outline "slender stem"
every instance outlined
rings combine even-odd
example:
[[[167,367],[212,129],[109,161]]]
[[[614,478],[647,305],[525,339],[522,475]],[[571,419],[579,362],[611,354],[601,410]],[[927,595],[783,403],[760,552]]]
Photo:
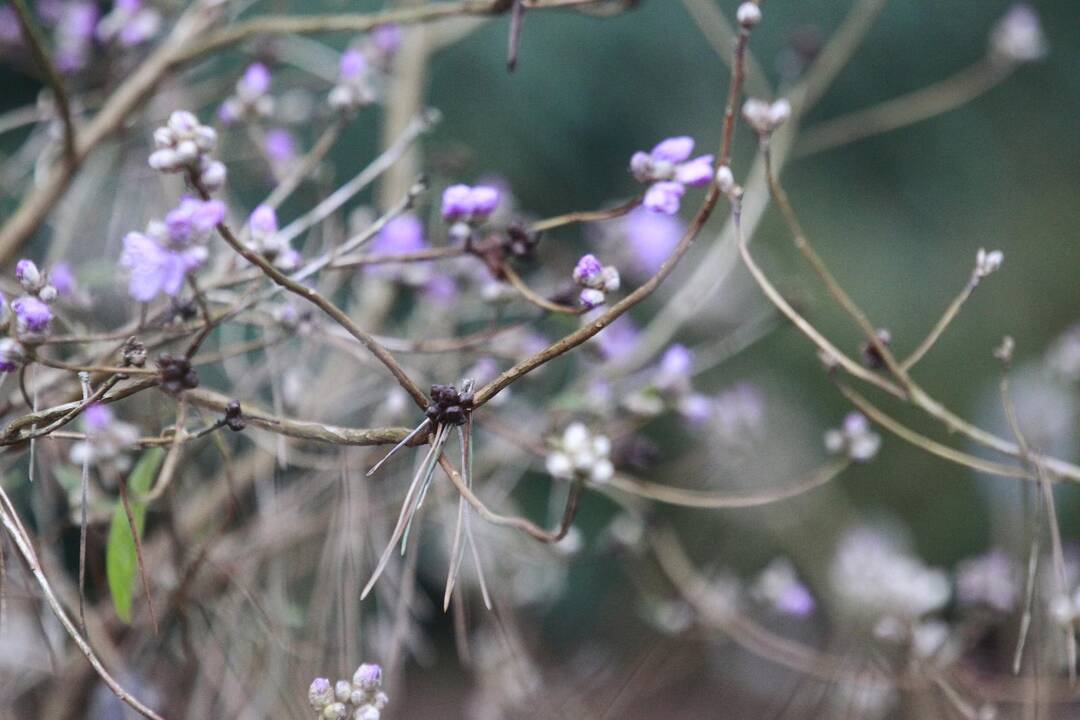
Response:
[[[24,0],[11,0],[24,38],[35,60],[40,66],[53,93],[55,101],[64,129],[64,148],[66,164],[71,165],[77,164],[76,143],[76,134],[68,94],[63,80],[55,64],[46,49],[44,38]]]
[[[952,76],[934,84],[875,105],[824,122],[804,130],[795,148],[795,157],[804,157],[870,137],[903,128],[961,107],[998,85],[1011,74],[1016,67],[988,56]]]
[[[144,717],[154,720],[165,720],[125,689],[112,677],[98,658],[89,643],[80,633],[55,595],[49,582],[42,569],[30,540],[14,512],[14,507],[0,485],[0,521],[11,536],[16,546],[42,591],[52,611],[101,679],[120,700],[127,704]]]
[[[978,277],[974,273],[962,290],[954,299],[929,333],[914,351],[899,364],[906,371],[910,371],[938,341],[958,314],[964,304],[969,298],[978,284]]]
[[[609,209],[588,211],[577,211],[537,221],[531,224],[529,228],[531,232],[543,232],[574,223],[586,223],[613,219],[624,216],[640,206],[643,196],[638,195],[619,205]]]
[[[502,263],[500,270],[505,278],[522,296],[528,302],[546,311],[560,314],[573,315],[580,315],[587,311],[586,307],[577,307],[565,305],[551,301],[532,290],[509,263]]]

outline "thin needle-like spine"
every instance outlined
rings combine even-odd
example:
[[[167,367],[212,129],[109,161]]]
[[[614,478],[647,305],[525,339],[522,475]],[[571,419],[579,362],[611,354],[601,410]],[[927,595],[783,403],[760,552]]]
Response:
[[[367,471],[366,476],[370,477],[386,462],[397,452],[428,427],[430,420],[426,418],[404,438],[400,441],[370,469]]]
[[[86,568],[88,493],[90,456],[88,452],[83,459],[81,471],[80,492],[80,534],[78,582],[80,626],[82,633],[86,635],[85,606],[85,574]],[[79,377],[81,382],[84,402],[89,398],[91,393],[89,372],[80,372]]]

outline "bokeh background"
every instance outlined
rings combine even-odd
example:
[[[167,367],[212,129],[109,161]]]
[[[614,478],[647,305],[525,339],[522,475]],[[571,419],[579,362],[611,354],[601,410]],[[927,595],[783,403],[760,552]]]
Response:
[[[913,348],[966,281],[979,246],[1004,250],[1005,268],[981,286],[950,331],[918,368],[923,385],[950,408],[1007,436],[996,399],[1000,367],[990,353],[1006,334],[1015,337],[1021,416],[1042,443],[1068,459],[1076,459],[1076,388],[1054,385],[1028,364],[1041,362],[1049,344],[1080,316],[1080,132],[1080,12],[1073,0],[1038,2],[1051,52],[960,109],[902,129],[787,162],[782,178],[811,239],[844,285],[877,323],[888,328],[900,353]],[[539,216],[601,206],[636,190],[625,168],[630,154],[670,135],[689,134],[710,149],[718,138],[727,86],[727,68],[678,0],[643,0],[633,9],[611,19],[550,12],[528,14],[517,73],[505,72],[507,19],[487,21],[433,58],[424,83],[427,104],[441,110],[445,119],[424,145],[424,168],[449,168],[465,179],[496,172],[510,183],[520,206]],[[752,573],[780,551],[797,554],[812,584],[826,562],[831,540],[851,518],[888,516],[909,526],[919,552],[932,564],[948,566],[1014,533],[1021,492],[1008,480],[980,477],[887,436],[878,460],[845,473],[827,497],[773,510],[671,513],[700,562]],[[589,497],[580,518],[587,547],[572,560],[567,592],[529,631],[555,666],[581,656],[583,643],[619,648],[628,669],[593,698],[595,717],[657,717],[672,697],[701,699],[701,708],[733,691],[723,678],[747,675],[756,665],[703,670],[687,659],[680,642],[659,639],[635,597],[640,579],[587,549],[613,511],[603,498]],[[978,61],[986,52],[988,33],[1010,4],[999,0],[892,0],[820,103],[802,120],[805,127],[929,85]],[[771,440],[812,469],[822,433],[849,409],[822,371],[811,346],[793,329],[777,322],[766,335],[694,379],[699,390],[713,393],[745,380],[765,387],[776,431]],[[793,47],[807,51],[837,27],[851,3],[832,0],[769,0],[750,47],[775,87],[793,82]],[[754,235],[754,247],[782,289],[844,348],[856,349],[859,336],[802,265],[772,209]],[[737,485],[740,468],[768,469],[761,459],[732,463],[688,440],[681,425],[659,421],[646,431],[663,449],[652,480],[688,485]],[[738,267],[676,337],[690,346],[706,347],[759,316],[767,306]],[[402,717],[459,717],[463,678],[450,657],[411,675]],[[380,130],[370,118],[354,125],[334,156],[343,173],[377,151]],[[34,79],[5,69],[0,76],[0,112],[32,102],[38,87]],[[719,212],[669,283],[677,287],[689,277],[724,225]],[[1075,538],[1078,495],[1067,488],[1057,498],[1064,535]],[[734,168],[740,178],[749,168],[755,141],[743,127],[737,135]],[[545,240],[573,249],[584,247],[584,234],[574,228]],[[892,408],[919,429],[941,438],[940,427],[909,412]],[[667,295],[636,310],[637,322],[645,325]],[[431,629],[451,657],[449,627],[436,622]],[[340,2],[311,2],[309,12],[345,9]],[[647,684],[633,672],[639,666],[664,679]],[[542,512],[546,493],[522,499]],[[99,248],[104,239],[78,238],[76,242]],[[348,9],[375,8],[379,4],[355,2]],[[729,17],[736,3],[718,4]]]

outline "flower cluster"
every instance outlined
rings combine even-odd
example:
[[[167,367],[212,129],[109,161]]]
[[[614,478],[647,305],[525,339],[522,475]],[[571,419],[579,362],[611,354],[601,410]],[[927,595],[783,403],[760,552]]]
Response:
[[[875,529],[860,527],[846,533],[839,542],[829,572],[831,589],[849,610],[876,619],[892,617],[904,620],[916,620],[943,607],[950,598],[950,583],[945,571],[928,567],[915,557],[897,540]]]
[[[401,29],[395,25],[385,25],[377,28],[354,47],[345,51],[339,60],[338,80],[328,95],[328,104],[336,110],[351,111],[372,104],[377,100],[382,77],[389,69],[401,43]]]
[[[824,437],[825,448],[832,454],[843,454],[857,462],[865,462],[874,458],[879,450],[881,443],[881,437],[870,429],[870,424],[866,417],[858,412],[851,412],[845,417],[841,429],[834,428],[827,431]]]
[[[195,115],[189,112],[179,110],[173,112],[165,125],[156,129],[154,133],[155,150],[149,157],[149,167],[162,172],[171,173],[187,172],[204,189],[209,192],[219,191],[224,184],[226,173],[225,165],[214,158],[213,153],[217,144],[217,135],[213,128],[200,123]]]
[[[790,118],[792,108],[789,102],[782,98],[771,103],[757,98],[750,98],[744,104],[742,110],[743,117],[749,125],[759,136],[767,137]]]
[[[778,558],[770,562],[758,577],[751,590],[755,597],[767,603],[781,614],[802,617],[810,615],[814,610],[816,603],[808,588],[800,581],[791,562],[785,558]]]
[[[630,161],[630,170],[637,181],[652,183],[645,194],[643,204],[648,210],[668,215],[675,215],[678,211],[687,186],[706,186],[712,179],[713,173],[712,169],[713,155],[704,155],[690,159],[694,146],[694,140],[686,135],[667,139],[659,143],[648,153],[641,151],[634,153]]]
[[[86,439],[73,444],[70,453],[70,460],[76,464],[92,464],[111,463],[120,471],[126,470],[131,463],[127,452],[135,443],[139,436],[138,428],[133,425],[116,419],[110,407],[96,403],[87,407],[84,411],[82,417]]]
[[[53,314],[50,305],[59,295],[59,291],[50,281],[49,275],[41,271],[33,261],[25,258],[17,262],[15,270],[16,277],[24,293],[10,303],[10,309],[14,316],[15,337],[22,342],[33,343],[47,336],[50,330]],[[8,342],[3,354],[6,356],[0,360],[0,371],[9,372],[9,368],[24,354],[21,349]],[[5,307],[4,314],[8,313]]]
[[[286,271],[296,270],[302,263],[302,259],[298,251],[292,248],[290,242],[278,234],[278,222],[276,212],[271,205],[258,205],[249,217],[248,224],[251,240],[250,247],[268,259],[277,267]]]
[[[1047,54],[1047,45],[1038,14],[1030,4],[1020,3],[1012,6],[993,29],[990,38],[990,47],[994,56],[1010,63],[1025,63],[1040,60]]]
[[[979,248],[976,257],[976,264],[973,273],[973,278],[975,283],[999,270],[1003,263],[1003,252],[999,250],[987,251],[983,248]]]
[[[473,405],[473,393],[471,389],[471,382],[466,381],[465,386],[460,392],[454,385],[433,384],[430,389],[432,402],[426,409],[426,417],[437,425],[460,425],[464,424]]]
[[[958,601],[965,605],[980,605],[1004,613],[1009,613],[1015,608],[1020,598],[1021,574],[1015,562],[1003,550],[995,549],[981,556],[967,560],[959,564],[956,570],[956,589]]]
[[[579,259],[572,273],[573,280],[579,286],[583,288],[580,293],[580,300],[583,306],[589,309],[595,308],[605,302],[607,293],[614,292],[619,289],[621,282],[618,270],[612,266],[603,266],[593,254],[586,254]]]
[[[117,0],[110,12],[100,19],[96,27],[96,38],[105,45],[116,40],[121,46],[130,47],[141,45],[158,34],[162,25],[162,16],[155,8],[145,6],[142,0]]]
[[[274,104],[273,98],[269,93],[271,82],[270,70],[262,63],[257,62],[248,66],[236,84],[234,94],[226,98],[220,107],[218,113],[218,119],[227,126],[245,120],[251,120],[268,117],[273,114]]]
[[[308,691],[308,699],[319,720],[379,720],[388,702],[388,697],[382,689],[382,670],[379,665],[366,663],[359,666],[350,681],[342,679],[333,684],[326,678],[316,678],[311,684]]]
[[[151,220],[144,233],[130,232],[124,238],[120,264],[130,271],[129,294],[140,302],[150,301],[161,293],[173,297],[179,294],[187,274],[201,266],[206,260],[208,253],[205,243],[216,226],[224,220],[226,210],[224,204],[217,200],[204,201],[188,197],[182,200],[178,207],[167,214],[164,222]]]
[[[464,242],[471,237],[474,229],[486,222],[499,205],[501,197],[500,191],[496,187],[488,185],[469,186],[462,184],[448,186],[442,194],[441,214],[443,219],[450,224],[449,235],[454,240]]]
[[[668,408],[676,409],[684,418],[693,423],[701,423],[713,417],[715,410],[715,400],[694,391],[691,384],[693,365],[693,353],[682,344],[674,344],[666,349],[659,362],[652,371],[652,377],[646,385],[626,398],[624,404],[630,411],[643,416],[656,416]]]
[[[553,476],[558,478],[586,480],[593,483],[600,484],[607,482],[614,474],[614,466],[609,458],[611,450],[610,440],[605,436],[591,433],[583,423],[575,422],[566,427],[561,438],[553,438],[548,441],[552,448],[546,458],[546,469]]]

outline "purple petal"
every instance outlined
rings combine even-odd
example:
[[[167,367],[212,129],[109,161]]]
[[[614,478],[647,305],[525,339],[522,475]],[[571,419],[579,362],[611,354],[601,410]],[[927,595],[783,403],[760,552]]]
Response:
[[[688,186],[701,186],[706,185],[712,180],[713,174],[712,165],[713,159],[713,155],[703,155],[681,165],[676,170],[676,181]]]
[[[693,150],[694,144],[694,140],[687,136],[679,136],[664,140],[654,147],[650,155],[657,160],[663,160],[675,163],[680,163],[684,161],[689,157]]]
[[[652,211],[672,216],[678,212],[682,196],[685,192],[685,188],[681,183],[667,181],[654,183],[646,192],[643,202],[644,207]]]

